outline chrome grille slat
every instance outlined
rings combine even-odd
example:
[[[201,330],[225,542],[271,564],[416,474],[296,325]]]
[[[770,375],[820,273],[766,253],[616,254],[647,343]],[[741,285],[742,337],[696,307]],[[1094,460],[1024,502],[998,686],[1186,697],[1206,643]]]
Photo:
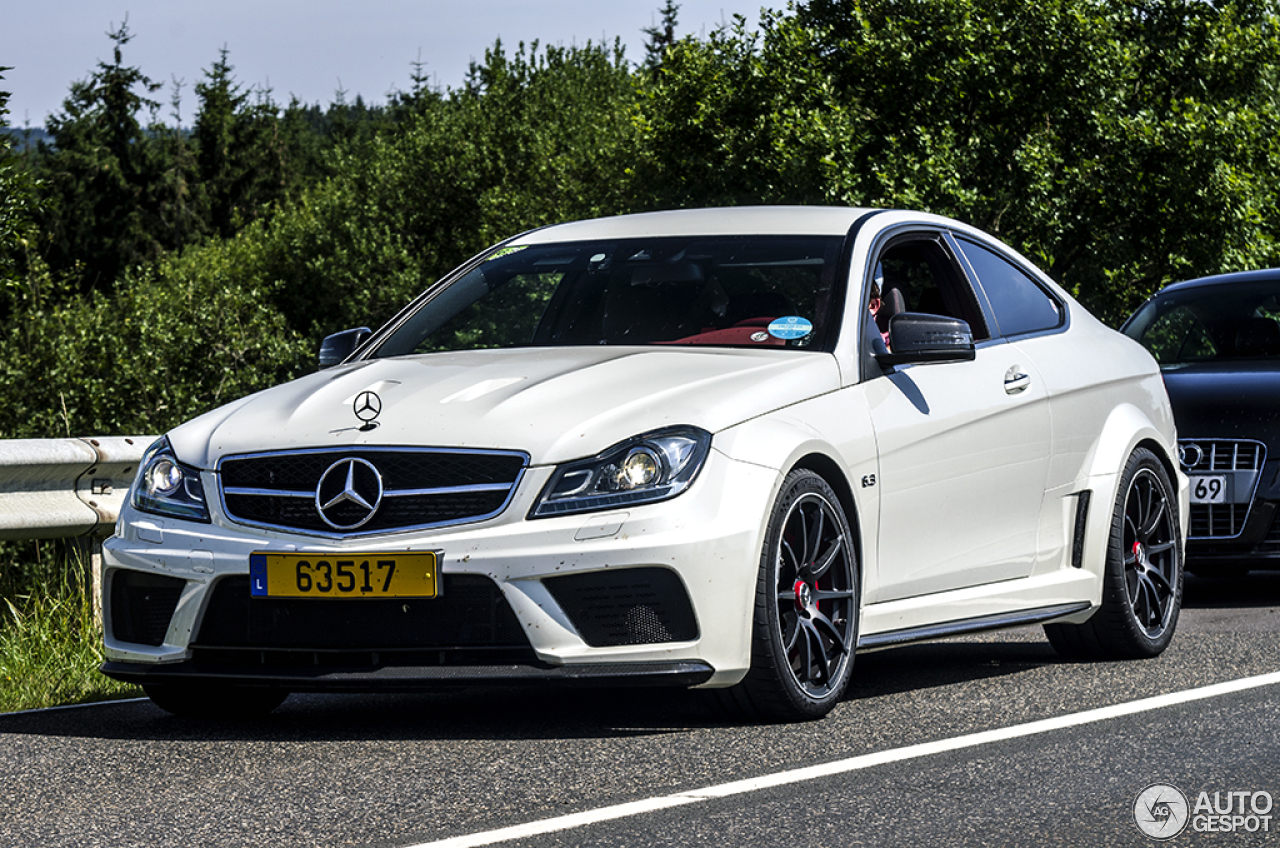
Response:
[[[280,490],[243,487],[227,487],[222,491],[228,495],[283,497],[302,498],[311,499],[315,498],[315,492]]]
[[[386,497],[398,497],[432,495],[507,491],[511,486],[500,484],[476,484],[468,485],[396,491],[387,493]]]

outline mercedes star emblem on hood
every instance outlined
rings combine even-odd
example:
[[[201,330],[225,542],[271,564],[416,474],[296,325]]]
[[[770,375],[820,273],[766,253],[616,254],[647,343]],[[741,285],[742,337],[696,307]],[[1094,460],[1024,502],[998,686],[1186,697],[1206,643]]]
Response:
[[[374,421],[380,414],[382,405],[379,395],[372,391],[367,390],[359,393],[353,402],[353,412],[359,420],[367,424]]]

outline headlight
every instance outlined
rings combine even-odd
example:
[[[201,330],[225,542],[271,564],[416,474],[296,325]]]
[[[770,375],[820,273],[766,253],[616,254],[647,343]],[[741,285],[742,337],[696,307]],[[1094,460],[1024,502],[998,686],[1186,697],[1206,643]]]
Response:
[[[614,446],[596,457],[559,466],[538,498],[528,517],[535,518],[600,510],[659,501],[678,495],[692,483],[705,461],[711,442],[711,435],[701,429],[690,427],[675,427],[644,434]]]
[[[162,438],[148,448],[143,457],[131,496],[131,503],[137,509],[145,512],[205,522],[210,521],[198,470],[179,463],[166,438]]]

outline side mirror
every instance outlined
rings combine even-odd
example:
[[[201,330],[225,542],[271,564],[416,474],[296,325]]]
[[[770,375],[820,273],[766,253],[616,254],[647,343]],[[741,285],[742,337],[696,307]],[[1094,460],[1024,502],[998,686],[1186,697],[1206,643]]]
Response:
[[[976,354],[970,326],[963,320],[944,316],[906,312],[894,315],[889,322],[890,352],[873,354],[876,362],[885,367],[904,364],[973,360]]]
[[[326,369],[342,362],[370,336],[371,330],[367,327],[359,327],[330,335],[324,338],[320,347],[318,359],[320,369]]]

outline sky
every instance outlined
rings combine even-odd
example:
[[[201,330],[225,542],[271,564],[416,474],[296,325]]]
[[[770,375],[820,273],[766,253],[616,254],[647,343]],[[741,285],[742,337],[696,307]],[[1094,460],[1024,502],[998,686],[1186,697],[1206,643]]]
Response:
[[[370,104],[383,104],[390,92],[410,90],[414,62],[420,61],[435,87],[456,87],[462,83],[471,60],[480,61],[499,37],[510,54],[520,41],[569,46],[621,39],[630,62],[644,59],[645,28],[659,24],[661,0],[122,0],[26,0],[8,3],[0,30],[0,66],[7,66],[0,88],[11,92],[7,121],[14,127],[41,127],[48,115],[59,112],[72,82],[87,79],[100,62],[112,62],[112,43],[106,34],[126,19],[133,38],[124,48],[123,61],[166,87],[152,97],[163,104],[159,117],[171,124],[173,80],[182,81],[180,115],[184,125],[192,119],[197,103],[193,88],[226,47],[236,81],[246,88],[270,88],[274,102],[285,104],[294,96],[304,103],[331,104],[340,88],[349,103],[359,94]],[[758,23],[760,7],[783,8],[783,0],[679,0],[677,35],[705,35],[741,14],[753,30]]]

